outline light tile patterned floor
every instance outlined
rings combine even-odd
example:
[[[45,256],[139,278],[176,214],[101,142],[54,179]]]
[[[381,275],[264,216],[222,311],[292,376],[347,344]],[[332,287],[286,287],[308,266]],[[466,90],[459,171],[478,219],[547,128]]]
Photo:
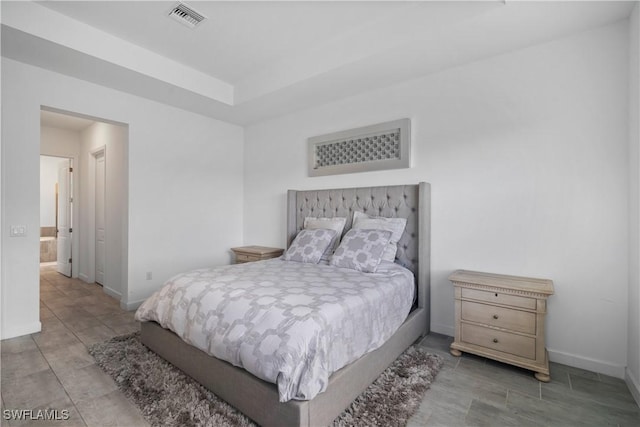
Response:
[[[128,426],[147,426],[139,410],[118,391],[113,381],[97,367],[86,349],[87,345],[140,329],[131,312],[123,311],[116,300],[106,295],[100,286],[64,277],[55,272],[55,267],[48,266],[41,269],[41,312],[42,332],[1,342],[1,375],[2,409],[67,409],[71,418],[64,422],[21,422],[0,420],[1,425]],[[426,394],[419,410],[408,424],[413,427],[425,426],[640,426],[640,411],[623,380],[552,363],[552,382],[548,384],[539,383],[530,372],[469,355],[457,359],[449,354],[448,347],[452,338],[431,333],[420,344],[445,357],[445,365]]]
[[[96,365],[94,359],[88,354],[86,346],[109,338],[139,330],[139,324],[133,320],[133,312],[126,312],[119,307],[119,302],[104,293],[102,287],[62,276],[55,271],[55,266],[41,267],[40,296],[40,311],[42,332],[1,342],[2,382],[2,409],[48,409],[69,410],[69,421],[7,421],[2,418],[2,425],[39,426],[50,425],[73,426],[148,426],[137,408],[118,391],[113,380]]]
[[[581,426],[640,426],[640,410],[623,380],[555,363],[550,365],[552,381],[548,383],[537,382],[530,371],[464,353],[462,357],[454,357],[449,352],[449,345],[453,339],[444,335],[430,334],[420,343],[426,348],[443,356],[446,362],[431,387],[426,393],[419,410],[410,421],[409,427],[426,426]]]

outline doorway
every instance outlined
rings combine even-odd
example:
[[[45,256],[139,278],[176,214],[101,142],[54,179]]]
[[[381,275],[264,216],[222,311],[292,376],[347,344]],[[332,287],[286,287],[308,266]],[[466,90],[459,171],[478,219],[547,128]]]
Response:
[[[128,143],[128,125],[49,108],[41,107],[41,154],[71,158],[73,174],[70,182],[73,193],[68,217],[61,213],[60,219],[69,218],[73,223],[69,235],[72,243],[70,251],[70,262],[71,277],[79,279],[78,283],[101,285],[103,292],[122,302],[127,290],[127,245],[128,173],[127,169]]]

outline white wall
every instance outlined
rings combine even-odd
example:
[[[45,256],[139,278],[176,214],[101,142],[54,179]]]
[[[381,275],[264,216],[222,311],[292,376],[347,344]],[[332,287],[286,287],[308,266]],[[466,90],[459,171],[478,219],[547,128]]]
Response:
[[[40,130],[40,150],[42,155],[72,158],[75,167],[80,167],[78,163],[79,159],[81,140],[81,136],[80,132],[67,129],[63,129],[49,126],[42,126]]]
[[[2,230],[9,229],[10,225],[28,225],[28,237],[10,238],[7,233],[2,233],[2,326],[1,335],[3,339],[39,330],[39,203],[40,107],[46,106],[129,124],[128,143],[126,149],[128,160],[128,208],[125,227],[128,246],[126,280],[123,284],[123,303],[131,308],[147,297],[171,275],[190,268],[231,262],[229,247],[242,243],[243,132],[242,128],[96,85],[3,58],[2,63]],[[144,280],[147,271],[153,272],[153,280]]]
[[[78,179],[80,167],[79,160],[81,139],[80,138],[80,133],[76,131],[47,126],[40,127],[40,153],[43,155],[71,158],[76,171],[73,175],[74,177],[74,195],[76,198],[79,188],[79,183]],[[72,259],[79,260],[79,233],[72,233]],[[79,261],[72,264],[72,277],[77,278],[79,273]],[[72,206],[74,219],[79,218],[79,204],[75,202]]]
[[[81,133],[81,157],[81,194],[80,203],[81,216],[79,220],[81,236],[80,243],[80,278],[90,283],[95,281],[95,165],[93,156],[96,150],[104,149],[106,169],[105,210],[105,245],[106,249],[104,291],[121,300],[123,285],[126,281],[126,268],[127,256],[125,220],[127,195],[127,179],[126,154],[128,130],[127,126],[96,122]]]
[[[639,83],[640,75],[640,22],[640,4],[636,4],[630,18],[629,35],[629,118],[630,184],[629,202],[630,212],[630,242],[629,251],[630,257],[628,307],[628,349],[627,382],[637,401],[640,405],[640,124],[639,120],[640,114],[639,102],[640,96],[640,87]]]
[[[285,245],[286,190],[400,184],[424,181],[432,183],[432,331],[453,335],[454,320],[453,289],[446,277],[458,268],[554,279],[556,293],[549,300],[547,343],[553,360],[623,377],[627,354],[628,209],[627,78],[627,22],[621,23],[456,68],[258,124],[245,128],[245,244]],[[412,120],[413,167],[409,169],[311,178],[307,174],[307,137],[404,117]]]
[[[52,227],[56,226],[56,185],[58,181],[58,169],[61,162],[68,162],[68,160],[57,157],[41,156],[40,161],[40,227]]]

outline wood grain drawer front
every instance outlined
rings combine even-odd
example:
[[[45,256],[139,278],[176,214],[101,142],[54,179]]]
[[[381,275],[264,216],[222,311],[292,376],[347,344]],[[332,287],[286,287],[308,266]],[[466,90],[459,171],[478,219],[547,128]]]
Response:
[[[522,308],[536,310],[536,299],[534,298],[524,297],[496,292],[465,288],[461,288],[461,297],[467,299],[479,300],[480,301]]]
[[[236,257],[236,261],[237,263],[241,263],[255,261],[259,259],[254,256],[243,254],[237,254]]]
[[[461,315],[463,320],[485,324],[514,331],[535,335],[536,331],[536,317],[535,313],[506,308],[484,304],[467,301],[462,301],[461,306]]]
[[[535,338],[513,334],[496,330],[486,327],[463,323],[461,326],[461,340],[465,342],[501,352],[523,357],[534,360],[536,356],[536,342]]]

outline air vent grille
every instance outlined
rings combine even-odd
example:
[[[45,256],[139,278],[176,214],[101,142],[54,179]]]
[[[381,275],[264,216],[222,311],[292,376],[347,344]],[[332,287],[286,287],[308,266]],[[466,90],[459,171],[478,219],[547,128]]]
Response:
[[[191,28],[194,28],[204,20],[206,19],[206,17],[185,4],[183,3],[179,3],[170,10],[169,16],[175,20]]]
[[[309,151],[309,176],[318,176],[410,167],[410,119],[405,119],[398,120],[314,137],[308,139]]]

